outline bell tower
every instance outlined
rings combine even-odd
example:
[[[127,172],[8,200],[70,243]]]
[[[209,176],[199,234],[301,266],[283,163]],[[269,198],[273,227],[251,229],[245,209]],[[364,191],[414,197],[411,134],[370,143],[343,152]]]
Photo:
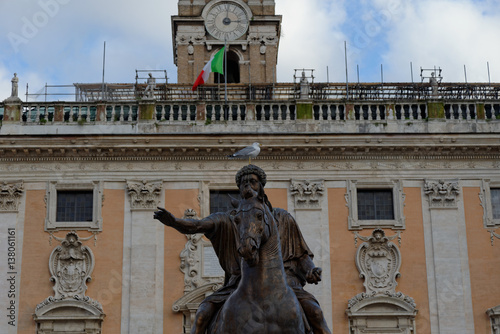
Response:
[[[279,41],[282,16],[275,14],[275,0],[178,0],[178,15],[172,17],[172,34],[174,61],[177,67],[177,77],[178,83],[193,84],[204,66],[216,52],[226,45],[227,75],[228,83],[271,83],[275,81]],[[224,81],[224,77],[212,75],[208,81],[212,83],[218,80]]]

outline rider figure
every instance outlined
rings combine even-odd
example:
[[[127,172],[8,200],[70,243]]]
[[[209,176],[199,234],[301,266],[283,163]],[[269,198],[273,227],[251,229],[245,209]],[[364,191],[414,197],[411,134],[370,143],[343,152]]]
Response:
[[[295,293],[303,309],[309,324],[312,328],[314,334],[321,334],[330,333],[319,304],[313,295],[303,289],[305,283],[312,283],[317,284],[321,279],[321,268],[315,267],[312,260],[313,255],[304,240],[295,219],[285,210],[277,208],[273,209],[264,191],[264,187],[266,183],[266,174],[262,169],[254,165],[247,165],[237,172],[236,181],[242,198],[249,198],[253,196],[261,196],[272,212],[277,222],[280,235],[283,260],[288,284]],[[164,209],[159,209],[155,214],[155,218],[159,220],[164,224],[172,227],[185,234],[204,233],[211,242],[218,257],[221,265],[226,274],[225,284],[221,289],[206,298],[199,306],[192,329],[190,334],[204,334],[213,317],[230,295],[237,287],[241,276],[239,260],[233,226],[231,220],[231,212],[221,213],[215,213],[201,220],[183,219],[178,219]]]

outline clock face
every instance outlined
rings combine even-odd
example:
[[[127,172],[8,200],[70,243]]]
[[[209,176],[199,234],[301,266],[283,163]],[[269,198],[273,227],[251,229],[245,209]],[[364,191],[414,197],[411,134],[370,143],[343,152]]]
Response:
[[[208,32],[214,37],[220,40],[230,41],[235,40],[245,34],[248,28],[249,22],[246,12],[241,6],[232,2],[227,1],[223,2],[218,2],[209,9],[205,19],[205,26]]]

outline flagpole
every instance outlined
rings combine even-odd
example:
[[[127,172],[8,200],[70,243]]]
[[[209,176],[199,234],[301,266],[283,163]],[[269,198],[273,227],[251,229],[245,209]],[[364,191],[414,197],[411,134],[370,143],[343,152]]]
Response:
[[[224,52],[224,69],[225,87],[225,105],[227,111],[227,40],[225,37]]]

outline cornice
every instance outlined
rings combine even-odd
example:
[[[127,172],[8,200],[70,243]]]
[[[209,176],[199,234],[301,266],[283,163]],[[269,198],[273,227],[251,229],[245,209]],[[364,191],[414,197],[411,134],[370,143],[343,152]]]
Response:
[[[105,136],[98,135],[78,136],[11,136],[0,139],[0,162],[49,161],[189,161],[197,160],[204,161],[226,160],[228,155],[254,141],[259,141],[262,146],[260,160],[427,160],[465,160],[500,159],[500,140],[497,135],[468,135],[462,134],[452,135],[325,135],[257,135],[127,135]]]

